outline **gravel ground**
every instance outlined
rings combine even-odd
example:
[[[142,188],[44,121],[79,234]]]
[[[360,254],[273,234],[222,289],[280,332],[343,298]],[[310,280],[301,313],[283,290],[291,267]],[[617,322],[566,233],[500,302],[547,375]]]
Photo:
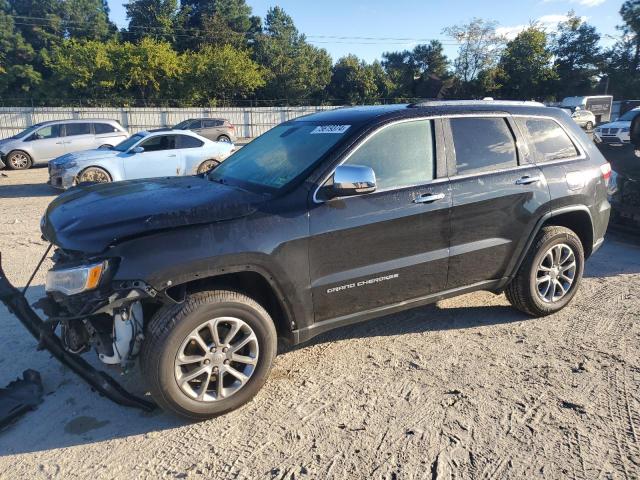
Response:
[[[552,478],[591,479],[640,477],[640,247],[637,239],[610,235],[602,249],[588,263],[583,284],[573,303],[561,313],[542,319],[530,319],[511,309],[502,295],[475,293],[419,309],[331,332],[308,344],[284,351],[277,359],[270,379],[255,400],[240,410],[208,422],[190,425],[161,413],[147,414],[116,406],[96,394],[44,352],[35,352],[36,343],[4,307],[0,307],[0,385],[4,385],[30,367],[41,371],[47,393],[43,405],[0,433],[0,478],[284,478],[289,479],[320,478]],[[55,192],[45,185],[46,169],[0,174],[0,242],[5,270],[17,286],[24,285],[47,244],[39,238],[38,221]],[[36,278],[28,297],[33,301],[43,292],[44,268]],[[136,391],[142,391],[137,371],[120,379]]]

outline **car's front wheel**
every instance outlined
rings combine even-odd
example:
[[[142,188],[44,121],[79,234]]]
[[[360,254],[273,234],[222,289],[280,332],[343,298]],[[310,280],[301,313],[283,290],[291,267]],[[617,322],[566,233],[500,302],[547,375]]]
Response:
[[[195,420],[207,419],[234,410],[250,400],[266,382],[277,348],[277,335],[273,321],[265,309],[258,303],[246,295],[232,291],[218,290],[190,294],[183,303],[162,308],[151,320],[148,326],[141,356],[141,367],[153,397],[161,407],[180,416]]]
[[[583,274],[584,262],[584,250],[580,239],[572,230],[558,226],[549,226],[543,228],[536,238],[518,272],[505,291],[507,298],[514,307],[528,314],[535,316],[545,316],[559,311],[569,303],[576,293]]]
[[[26,152],[20,151],[12,151],[7,157],[7,161],[6,163],[8,168],[14,170],[26,170],[32,166],[32,160],[30,156]]]

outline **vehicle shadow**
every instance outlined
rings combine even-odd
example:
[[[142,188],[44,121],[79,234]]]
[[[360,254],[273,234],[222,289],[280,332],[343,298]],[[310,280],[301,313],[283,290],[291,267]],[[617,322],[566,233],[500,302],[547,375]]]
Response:
[[[2,179],[0,177],[0,197],[5,199],[10,198],[44,197],[52,197],[61,193],[46,183],[22,184],[17,184],[3,185]]]
[[[89,444],[138,435],[153,437],[161,435],[163,431],[188,426],[189,422],[174,417],[159,410],[147,413],[116,405],[94,393],[70,372],[65,370],[63,381],[47,395],[36,411],[28,413],[0,433],[0,456],[35,452]],[[405,312],[338,329],[321,335],[310,342],[297,346],[283,349],[281,354],[304,350],[318,344],[356,338],[388,336],[455,329],[471,328],[522,321],[529,318],[507,306],[485,306],[442,308],[434,305],[430,305]],[[221,429],[230,423],[241,422],[247,414],[246,407],[216,419],[210,420],[207,426],[209,430]],[[138,393],[143,382],[136,371],[126,377],[117,378],[127,388]],[[263,395],[273,394],[266,385]]]
[[[592,257],[587,260],[584,273],[584,278],[601,278],[640,273],[640,233],[636,233],[622,232],[610,227],[603,245]]]

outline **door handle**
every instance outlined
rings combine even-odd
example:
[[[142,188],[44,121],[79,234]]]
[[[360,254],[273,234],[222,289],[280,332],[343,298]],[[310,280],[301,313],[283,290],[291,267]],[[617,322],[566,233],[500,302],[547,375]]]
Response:
[[[538,176],[525,176],[515,181],[516,185],[528,185],[540,182],[542,177]]]
[[[168,155],[168,157],[172,158],[178,156],[174,154],[171,155]]]
[[[432,203],[436,201],[444,199],[446,195],[444,193],[434,194],[427,193],[417,197],[413,202],[419,204]]]

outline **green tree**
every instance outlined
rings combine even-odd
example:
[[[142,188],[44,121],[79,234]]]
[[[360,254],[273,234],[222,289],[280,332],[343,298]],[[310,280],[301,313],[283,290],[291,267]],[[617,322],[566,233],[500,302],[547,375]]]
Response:
[[[332,96],[341,103],[358,104],[367,103],[378,97],[378,90],[373,70],[369,68],[366,63],[354,55],[349,55],[338,60],[333,68],[331,82],[329,86],[329,91]]]
[[[176,27],[180,27],[178,12],[178,0],[133,0],[125,5],[128,19],[129,19],[127,40],[132,41],[136,41],[144,37],[151,38],[158,41],[167,41],[175,44],[176,40]]]
[[[585,95],[593,92],[596,82],[596,77],[601,69],[602,59],[601,50],[599,45],[600,37],[595,28],[576,16],[574,12],[570,12],[567,20],[559,23],[557,33],[553,35],[551,51],[555,57],[554,63],[558,78],[555,88],[558,98],[577,95]]]
[[[557,77],[551,62],[553,55],[548,45],[547,34],[536,25],[532,25],[507,43],[499,63],[497,76],[501,85],[501,94],[505,98],[526,100],[547,98],[550,92],[550,86]]]
[[[482,71],[489,71],[497,65],[506,40],[496,32],[496,22],[484,20],[479,18],[474,18],[467,24],[462,24],[444,28],[443,33],[453,38],[460,43],[458,54],[454,64],[457,86],[457,96],[468,96],[478,89],[474,81]]]
[[[607,51],[606,76],[605,82],[608,86],[608,92],[619,98],[640,98],[640,0],[627,0],[622,6],[620,13],[625,24],[618,27],[622,35],[613,47]]]
[[[268,11],[265,21],[265,27],[263,33],[257,37],[255,44],[255,59],[269,70],[266,86],[260,91],[263,97],[283,102],[297,100],[305,101],[321,99],[325,95],[324,91],[331,79],[332,60],[326,50],[317,48],[307,43],[304,35],[300,34],[295,25],[292,18],[279,7],[274,7]]]
[[[0,95],[7,96],[19,95],[32,93],[37,90],[42,80],[40,72],[36,71],[32,65],[36,57],[36,53],[31,45],[27,43],[21,33],[16,29],[13,18],[7,14],[9,9],[6,0],[0,0]]]
[[[221,47],[205,46],[200,51],[188,54],[188,70],[185,75],[186,84],[185,89],[189,89],[189,100],[196,104],[211,105],[223,102],[245,98],[257,89],[265,84],[265,69],[253,61],[249,52],[237,49],[229,45]]]

